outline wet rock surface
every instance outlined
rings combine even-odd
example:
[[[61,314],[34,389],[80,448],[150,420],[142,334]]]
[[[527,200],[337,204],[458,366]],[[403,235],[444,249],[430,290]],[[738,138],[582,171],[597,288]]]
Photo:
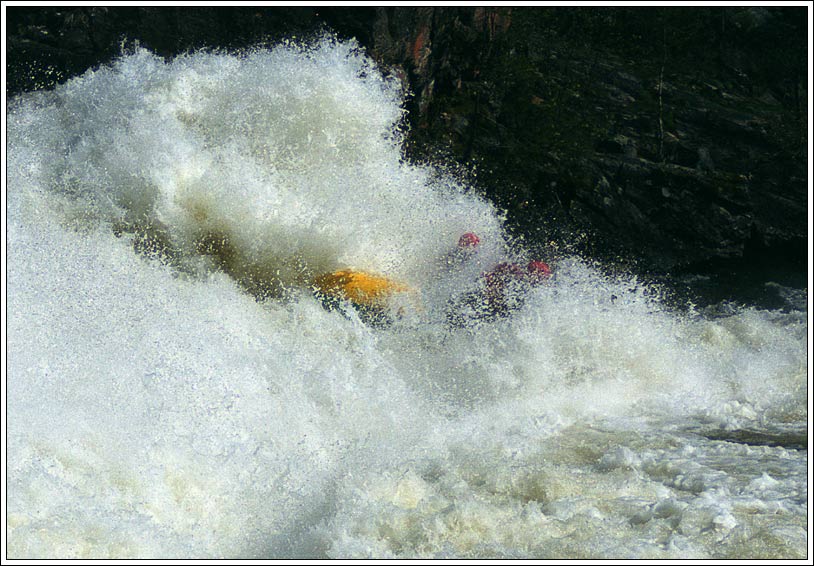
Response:
[[[294,36],[303,38],[328,28],[343,38],[355,37],[386,71],[401,76],[409,89],[409,158],[461,164],[476,186],[507,212],[510,228],[533,249],[547,256],[575,252],[628,264],[645,273],[707,272],[725,265],[746,272],[757,266],[784,274],[780,284],[805,286],[807,218],[806,8],[487,8],[483,7],[357,8],[186,8],[14,7],[7,10],[8,95],[51,86],[108,61],[136,41],[166,57],[197,48],[237,48]],[[760,271],[751,276],[762,286],[773,274]]]

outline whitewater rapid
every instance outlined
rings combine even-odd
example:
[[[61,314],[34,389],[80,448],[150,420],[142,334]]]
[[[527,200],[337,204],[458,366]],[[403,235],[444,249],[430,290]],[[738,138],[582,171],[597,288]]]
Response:
[[[582,259],[558,257],[552,281],[531,291],[522,309],[493,323],[453,329],[444,323],[444,306],[498,260],[529,260],[524,246],[507,238],[500,212],[454,175],[435,166],[410,163],[403,158],[403,84],[379,71],[356,44],[325,37],[307,45],[287,44],[233,54],[200,52],[166,60],[141,49],[46,92],[29,93],[9,101],[7,167],[7,541],[9,558],[477,558],[802,558],[807,552],[807,449],[764,439],[808,438],[806,313],[739,308],[724,318],[671,309],[632,276],[609,277]],[[326,311],[308,287],[313,276],[345,267],[385,273],[419,290],[422,305],[385,329],[366,325],[352,309]],[[452,271],[443,261],[466,230],[482,238],[477,258]],[[740,442],[745,431],[764,442]]]

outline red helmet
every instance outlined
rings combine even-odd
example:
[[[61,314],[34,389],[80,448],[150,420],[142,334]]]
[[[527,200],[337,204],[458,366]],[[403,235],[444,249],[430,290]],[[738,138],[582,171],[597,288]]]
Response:
[[[542,280],[550,277],[552,271],[549,265],[543,261],[535,260],[528,263],[526,271],[528,275],[534,280]]]
[[[471,232],[465,232],[460,238],[458,242],[458,248],[474,248],[478,246],[480,242],[479,237],[475,233]]]

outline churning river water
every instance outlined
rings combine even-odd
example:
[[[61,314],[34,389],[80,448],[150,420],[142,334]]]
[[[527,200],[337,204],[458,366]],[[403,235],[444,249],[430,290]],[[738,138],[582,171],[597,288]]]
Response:
[[[304,47],[290,44],[233,54],[194,53],[167,61],[141,49],[57,87],[12,98],[8,115],[7,296],[7,525],[9,558],[288,558],[488,558],[804,558],[807,542],[807,321],[804,308],[779,311],[740,307],[721,317],[671,309],[635,277],[603,275],[595,266],[575,258],[558,258],[551,281],[530,290],[522,307],[508,317],[458,328],[445,323],[444,306],[497,260],[529,260],[522,246],[508,240],[499,211],[451,174],[436,167],[406,162],[402,156],[403,94],[398,80],[383,76],[355,44],[324,38]],[[327,311],[307,288],[310,277],[342,267],[385,273],[418,290],[421,304],[386,327],[367,325],[350,306]],[[482,238],[477,257],[458,269],[444,269],[444,259],[466,230]]]

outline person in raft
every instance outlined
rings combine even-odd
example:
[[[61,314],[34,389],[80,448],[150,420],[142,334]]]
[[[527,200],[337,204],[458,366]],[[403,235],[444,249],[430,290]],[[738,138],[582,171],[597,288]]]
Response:
[[[481,275],[478,289],[451,300],[446,311],[446,319],[449,324],[456,327],[463,327],[479,322],[491,322],[522,307],[527,292],[533,287],[542,283],[551,277],[552,273],[550,266],[542,260],[533,260],[524,266],[514,262],[500,262]],[[472,257],[480,243],[480,239],[474,233],[468,232],[461,236],[458,243],[458,249],[454,257],[466,261]]]
[[[393,315],[402,316],[406,308],[422,311],[421,302],[415,289],[405,284],[386,276],[366,271],[350,269],[344,269],[317,276],[312,282],[312,288],[327,310],[336,310],[344,300],[350,303],[356,310],[363,321],[381,325],[387,325],[392,322]],[[469,232],[462,235],[455,249],[447,255],[443,270],[451,270],[461,266],[473,256],[481,240],[473,233]]]
[[[324,307],[333,310],[343,301],[348,301],[356,308],[361,320],[375,325],[386,326],[392,322],[392,315],[402,316],[406,304],[420,311],[421,307],[415,290],[407,285],[384,276],[363,271],[344,269],[316,277],[313,282],[314,293],[322,300]],[[506,315],[522,306],[523,298],[529,287],[540,284],[551,276],[551,269],[545,262],[536,260],[523,267],[516,263],[501,262],[481,275],[480,289],[451,301],[446,313],[447,322],[452,326],[463,327],[474,321],[490,321]],[[470,231],[460,237],[456,248],[446,258],[447,269],[459,267],[473,258],[480,243],[479,237]]]

